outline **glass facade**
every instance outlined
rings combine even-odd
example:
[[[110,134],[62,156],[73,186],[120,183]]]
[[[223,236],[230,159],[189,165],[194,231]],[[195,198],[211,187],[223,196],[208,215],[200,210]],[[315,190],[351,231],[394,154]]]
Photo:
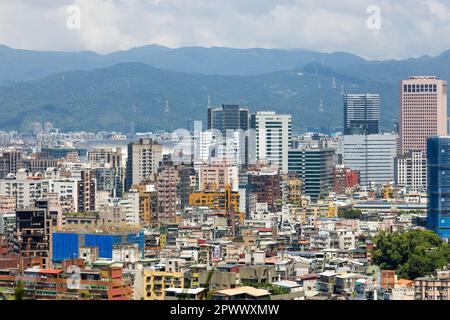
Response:
[[[427,224],[428,228],[436,233],[443,238],[450,238],[450,137],[440,137],[434,136],[427,139],[427,155],[428,177],[428,201]]]
[[[380,103],[380,96],[377,94],[346,94],[344,97],[344,135],[363,134],[379,134]]]

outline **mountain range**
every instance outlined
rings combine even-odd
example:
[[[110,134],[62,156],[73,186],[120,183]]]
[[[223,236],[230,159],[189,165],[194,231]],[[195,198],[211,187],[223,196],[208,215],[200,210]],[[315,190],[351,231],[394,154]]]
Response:
[[[150,45],[103,55],[92,52],[43,52],[14,49],[0,45],[0,129],[26,129],[35,121],[52,121],[55,126],[68,130],[119,130],[127,133],[133,123],[137,131],[170,130],[185,126],[188,119],[205,120],[209,96],[211,104],[234,103],[248,106],[252,111],[269,110],[292,114],[294,129],[302,130],[308,127],[342,127],[342,93],[372,92],[381,94],[381,121],[383,130],[392,130],[394,122],[398,120],[399,81],[413,75],[435,75],[443,79],[450,79],[450,50],[436,57],[425,56],[420,58],[403,60],[368,61],[349,52],[324,53],[306,50],[206,48],[195,47],[172,49],[155,45]]]

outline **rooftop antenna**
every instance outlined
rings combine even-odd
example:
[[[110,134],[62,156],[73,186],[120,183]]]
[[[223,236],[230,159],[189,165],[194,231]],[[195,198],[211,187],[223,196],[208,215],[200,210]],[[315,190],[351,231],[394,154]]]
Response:
[[[208,96],[208,108],[212,107],[211,106],[211,98],[209,94]]]

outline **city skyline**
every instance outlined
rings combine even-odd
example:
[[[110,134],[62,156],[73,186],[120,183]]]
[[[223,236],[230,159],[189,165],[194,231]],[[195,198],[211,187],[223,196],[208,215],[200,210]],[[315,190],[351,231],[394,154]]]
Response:
[[[0,305],[26,300],[83,301],[83,307],[98,301],[141,301],[144,308],[173,317],[276,316],[286,319],[304,315],[297,311],[315,301],[335,315],[365,314],[346,307],[347,301],[422,301],[450,301],[450,140],[447,85],[450,74],[450,0],[277,0],[131,0],[19,0],[0,3],[0,224]],[[139,307],[120,306],[130,316]],[[103,316],[113,303],[98,308]],[[324,306],[330,301],[341,301],[329,309]],[[342,314],[335,306],[348,308]],[[195,302],[187,307],[184,300]]]

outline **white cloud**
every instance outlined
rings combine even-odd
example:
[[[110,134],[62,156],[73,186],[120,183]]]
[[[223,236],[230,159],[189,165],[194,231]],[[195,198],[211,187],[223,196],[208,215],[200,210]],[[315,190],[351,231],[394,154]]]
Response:
[[[0,42],[13,47],[43,50],[91,50],[104,53],[152,43],[173,47],[188,46],[224,46],[244,48],[252,47],[285,48],[301,48],[325,51],[348,51],[373,59],[402,58],[427,54],[435,55],[450,48],[450,0],[277,0],[67,0],[17,0],[0,2]],[[376,5],[381,8],[382,30],[369,30],[366,26],[367,15],[366,10],[369,5]],[[81,30],[66,29],[67,6],[74,4],[81,7]]]

